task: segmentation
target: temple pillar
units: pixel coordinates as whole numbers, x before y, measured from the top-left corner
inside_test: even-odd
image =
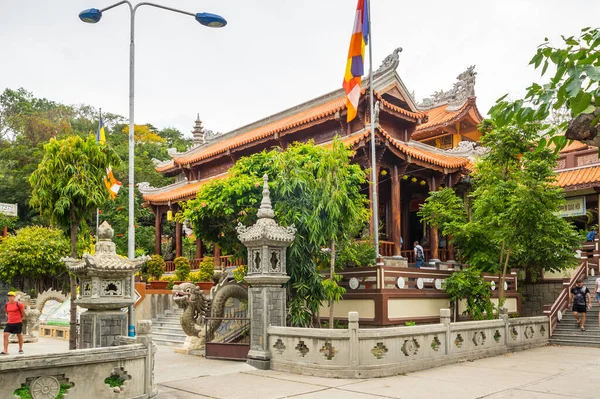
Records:
[[[197,238],[196,241],[196,253],[195,255],[196,259],[200,259],[203,258],[204,253],[204,249],[203,242],[200,238]]]
[[[157,205],[155,209],[155,254],[160,255],[162,255],[162,245],[161,247],[162,241],[161,243],[162,235],[162,213],[160,208],[161,207]]]
[[[455,245],[451,244],[452,236],[448,235],[446,239],[447,244],[446,249],[447,247],[447,260],[448,262],[453,261],[455,261],[454,252],[454,246]]]
[[[401,204],[400,197],[401,193],[400,186],[400,177],[398,171],[398,167],[394,164],[392,172],[392,188],[391,192],[392,212],[391,235],[394,243],[393,256],[401,256],[401,251],[400,241],[401,233]]]
[[[370,172],[368,175],[368,195],[370,208],[371,212],[372,212],[373,208],[373,185],[372,176]],[[373,213],[372,213],[371,213],[369,225],[370,236],[373,238],[375,233]]]
[[[182,256],[182,223],[176,221],[175,226],[175,244],[176,254],[175,252],[176,257],[178,257]]]
[[[438,227],[431,225],[429,230],[430,234],[430,257],[429,264],[435,264],[440,262],[439,257],[439,244]],[[434,192],[438,190],[441,180],[435,176],[431,176],[430,181],[430,192]]]
[[[217,243],[214,243],[213,255],[214,259],[214,266],[216,267],[220,267],[221,265],[221,258],[220,260],[221,254],[221,249],[218,245]]]

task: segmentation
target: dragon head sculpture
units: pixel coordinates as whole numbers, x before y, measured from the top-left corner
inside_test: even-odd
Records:
[[[201,289],[194,284],[186,282],[173,287],[173,299],[177,306],[183,310],[180,320],[184,332],[189,336],[200,336],[203,331],[204,318],[210,305],[209,300],[204,297]]]
[[[184,310],[190,305],[198,302],[203,300],[202,295],[201,289],[194,284],[185,282],[179,285],[173,286],[173,298],[174,302],[178,305],[178,307]]]

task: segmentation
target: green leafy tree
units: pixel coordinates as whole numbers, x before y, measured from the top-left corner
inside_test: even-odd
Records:
[[[31,205],[43,215],[48,217],[51,223],[64,229],[70,236],[71,257],[77,258],[77,238],[80,225],[90,218],[97,208],[107,201],[109,194],[104,182],[107,168],[111,165],[119,165],[120,159],[109,146],[97,143],[94,136],[91,135],[85,140],[78,136],[72,136],[62,140],[51,139],[44,147],[44,156],[36,171],[30,176],[30,182],[32,189]],[[71,309],[71,326],[70,349],[76,349],[76,306],[74,302],[76,295],[76,278],[72,275],[70,279],[72,304]]]
[[[522,127],[506,126],[499,129],[489,122],[481,127],[487,132],[481,141],[490,151],[477,162],[473,176],[473,191],[470,195],[471,217],[468,221],[461,200],[449,187],[431,195],[418,213],[425,221],[438,225],[444,234],[451,235],[463,261],[482,271],[499,274],[501,278],[499,296],[502,305],[504,298],[504,279],[509,266],[525,269],[529,279],[535,280],[542,270],[553,271],[563,270],[575,264],[573,253],[582,238],[569,223],[558,215],[558,208],[564,201],[562,190],[555,185],[555,175],[552,169],[557,157],[548,147],[536,146],[537,133],[536,125]]]
[[[296,238],[288,250],[288,271],[290,275],[289,287],[291,295],[289,316],[291,324],[299,326],[312,326],[322,302],[330,300],[325,291],[319,267],[323,258],[322,247],[329,248],[335,243],[334,249],[342,249],[346,242],[364,227],[369,215],[365,196],[360,193],[360,187],[365,181],[365,174],[358,165],[350,164],[350,153],[339,141],[335,141],[331,149],[314,146],[313,142],[291,145],[284,151],[279,150],[265,151],[240,159],[230,171],[228,179],[216,180],[200,189],[195,200],[188,201],[177,216],[180,220],[189,219],[196,236],[207,242],[217,243],[225,253],[244,256],[244,249],[237,237],[235,227],[239,221],[247,226],[256,222],[256,213],[261,200],[262,176],[268,174],[271,195],[277,220],[282,225],[295,225],[297,229]],[[336,167],[335,175],[340,182],[332,182],[333,177],[324,175]],[[328,221],[335,226],[325,226]],[[330,199],[325,198],[325,190]],[[335,257],[331,258],[335,265]]]
[[[485,282],[481,271],[474,267],[470,267],[466,269],[455,273],[443,281],[443,288],[449,295],[451,300],[457,309],[460,301],[464,299],[466,306],[465,313],[470,315],[473,320],[481,320],[485,318],[490,319],[494,318],[494,307],[491,301],[491,283]]]
[[[67,269],[61,258],[69,254],[69,243],[61,230],[37,226],[31,226],[17,230],[15,235],[9,235],[4,239],[0,239],[0,281],[19,281],[22,290],[24,286],[24,280],[28,279],[35,283],[35,287],[38,292],[45,286],[44,281],[55,279],[66,273]]]
[[[533,83],[528,88],[524,99],[509,101],[506,95],[498,100],[489,112],[499,128],[513,124],[521,126],[534,122],[541,124],[540,129],[549,140],[543,139],[544,144],[548,141],[554,143],[558,149],[564,147],[567,139],[581,140],[600,147],[600,129],[600,29],[585,27],[579,36],[562,37],[563,42],[561,46],[553,46],[546,38],[529,63],[537,69],[541,68],[541,75],[544,76],[547,72],[551,73],[550,79],[544,84]],[[559,119],[558,123],[552,123],[551,114],[563,109],[567,111],[568,117]]]

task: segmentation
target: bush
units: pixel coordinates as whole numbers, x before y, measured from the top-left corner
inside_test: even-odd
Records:
[[[359,267],[374,266],[375,250],[373,243],[370,241],[353,241],[341,249],[337,258],[336,261],[337,266],[346,267]]]
[[[166,289],[172,289],[176,280],[176,277],[174,276],[162,276],[160,279],[160,281],[167,281],[168,283]]]
[[[241,265],[234,269],[233,272],[233,276],[236,282],[238,282],[238,283],[243,281],[247,273],[247,265]]]
[[[175,271],[175,277],[177,281],[188,281],[191,269],[190,267],[190,263],[188,259],[184,257],[178,257],[174,259]]]
[[[489,282],[484,281],[482,272],[472,266],[467,269],[454,273],[443,282],[443,289],[450,295],[450,299],[454,302],[454,306],[458,306],[459,300],[466,300],[466,309],[462,314],[469,314],[475,320],[490,319],[494,318],[494,306],[491,300],[491,286]]]
[[[163,274],[166,268],[166,264],[163,258],[159,255],[152,255],[150,260],[146,262],[146,270],[149,275],[155,280],[159,280]]]
[[[206,282],[213,281],[214,271],[214,259],[211,257],[204,257],[202,261],[200,262],[199,267],[199,271],[193,274],[195,278],[193,282]]]

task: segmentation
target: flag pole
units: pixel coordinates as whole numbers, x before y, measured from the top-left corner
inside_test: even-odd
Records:
[[[97,208],[96,213],[96,242],[98,242],[98,238],[99,220],[99,208]],[[99,108],[99,112],[100,116],[99,121],[99,125],[98,130],[100,129],[101,113],[101,108]],[[97,137],[97,140],[98,141],[99,141],[99,137]],[[99,133],[97,133],[97,135],[98,136]]]
[[[373,73],[372,50],[372,36],[371,13],[371,0],[367,0],[368,28],[369,64],[369,81],[370,93],[369,97],[370,107],[371,141],[371,165],[372,197],[373,232],[374,236],[374,244],[376,252],[375,257],[375,264],[379,256],[379,220],[378,216],[377,175],[376,161],[375,138],[375,126],[373,88]]]

